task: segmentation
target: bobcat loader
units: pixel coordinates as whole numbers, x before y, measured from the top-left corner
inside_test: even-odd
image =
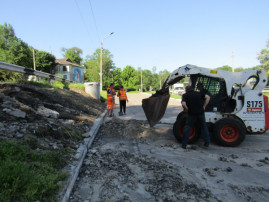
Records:
[[[244,139],[246,133],[254,134],[255,133],[265,133],[269,128],[269,120],[268,97],[262,94],[262,90],[267,84],[267,78],[264,71],[251,69],[240,72],[232,72],[221,70],[213,70],[188,64],[179,68],[171,73],[163,85],[161,89],[154,94],[149,98],[142,100],[142,106],[148,121],[151,127],[160,121],[164,114],[170,97],[169,90],[170,86],[184,78],[189,77],[189,83],[194,89],[198,91],[198,85],[202,85],[210,97],[210,101],[205,110],[205,116],[207,124],[211,132],[211,136],[219,144],[225,146],[238,146]],[[186,112],[182,111],[178,116],[173,126],[173,132],[177,140],[181,142],[186,118]],[[189,139],[189,143],[194,143],[199,137],[199,131],[200,129],[199,124],[193,127]]]

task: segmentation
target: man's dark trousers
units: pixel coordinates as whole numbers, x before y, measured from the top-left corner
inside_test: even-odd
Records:
[[[210,142],[210,138],[209,133],[205,120],[205,115],[203,112],[202,114],[196,115],[192,115],[188,114],[187,117],[186,123],[183,132],[183,136],[182,145],[186,146],[188,142],[191,129],[195,124],[195,123],[199,123],[201,126],[201,134],[203,139],[205,143],[209,143]]]

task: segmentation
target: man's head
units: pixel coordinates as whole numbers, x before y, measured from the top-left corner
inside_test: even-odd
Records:
[[[192,86],[186,86],[185,91],[188,92],[193,90]]]
[[[124,89],[123,86],[120,86],[120,90],[123,90]]]
[[[112,84],[111,82],[110,87],[112,87],[113,89],[114,85],[113,82]]]

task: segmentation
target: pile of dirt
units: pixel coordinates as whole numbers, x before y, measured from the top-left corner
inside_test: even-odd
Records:
[[[127,139],[125,138],[134,139],[138,139],[141,141],[152,141],[156,139],[161,135],[158,134],[163,132],[163,129],[150,128],[148,122],[144,120],[134,120],[136,119],[125,120],[115,117],[113,117],[113,118],[106,121],[99,131],[99,136],[111,137],[111,138],[115,137],[116,138],[122,138]]]
[[[96,119],[105,109],[105,104],[98,100],[92,98],[83,91],[79,89],[57,89],[39,86],[38,84],[34,85],[26,83],[0,83],[0,139],[10,139],[15,140],[32,139],[36,139],[43,149],[52,149],[56,150],[67,147],[77,148],[82,140],[82,134],[88,132]]]

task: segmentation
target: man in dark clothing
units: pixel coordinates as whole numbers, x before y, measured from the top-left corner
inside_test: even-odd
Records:
[[[125,116],[126,112],[126,100],[128,103],[128,100],[126,90],[124,90],[123,86],[121,86],[119,92],[118,90],[118,94],[117,96],[119,97],[120,109],[119,116],[120,114],[120,116],[124,114]]]
[[[185,90],[186,90],[186,92],[182,97],[182,105],[184,109],[188,112],[186,123],[183,131],[183,135],[182,148],[186,149],[187,144],[189,139],[190,131],[194,124],[198,122],[201,124],[201,130],[202,136],[204,140],[204,146],[208,148],[210,140],[208,129],[206,124],[204,111],[210,99],[209,95],[202,93],[194,91],[192,87],[191,86],[187,86]]]

